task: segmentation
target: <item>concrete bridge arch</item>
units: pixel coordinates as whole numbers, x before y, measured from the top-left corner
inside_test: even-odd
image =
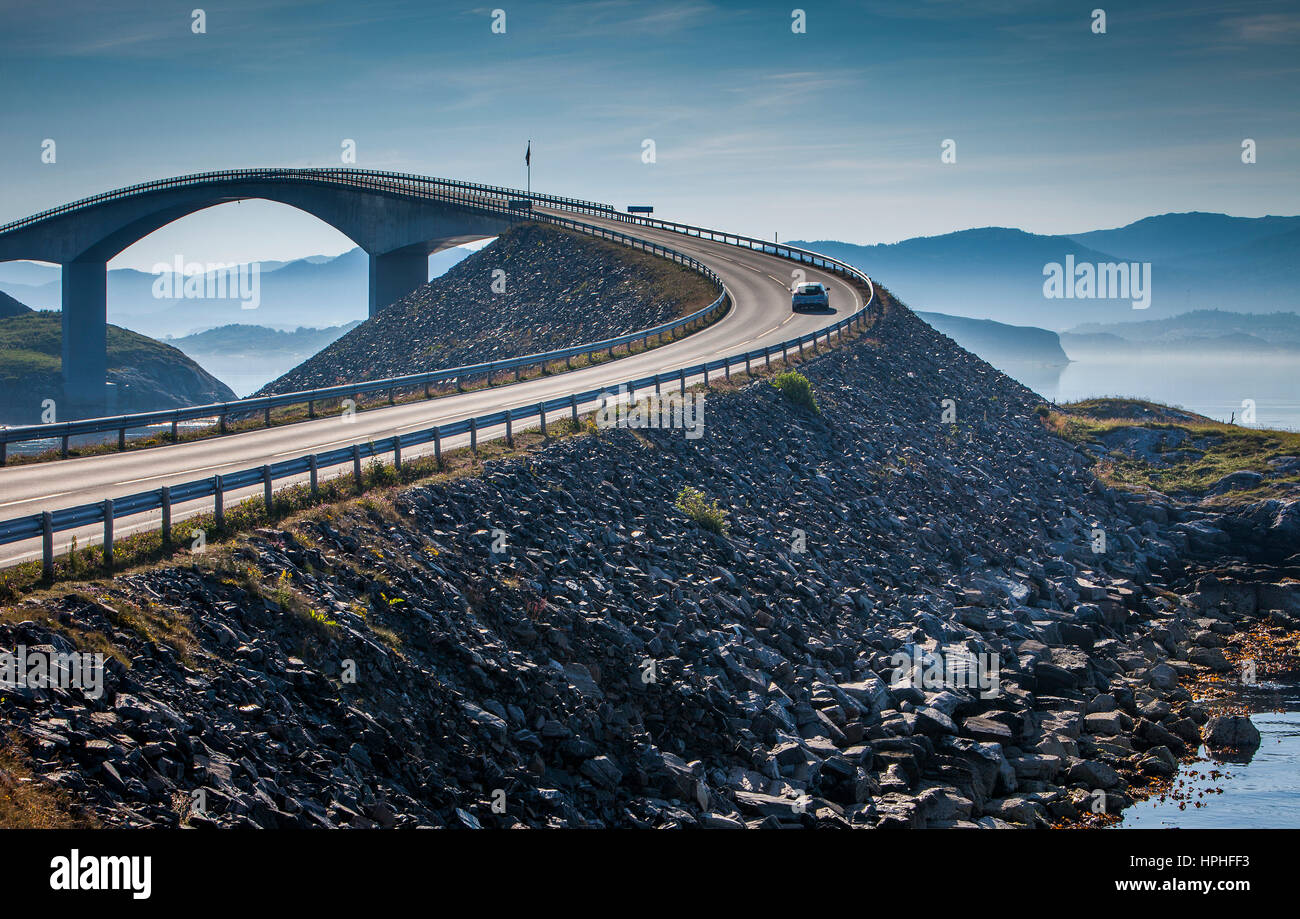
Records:
[[[428,255],[442,249],[499,234],[520,218],[502,210],[506,198],[492,193],[453,188],[434,180],[352,170],[253,170],[178,178],[101,195],[0,228],[0,261],[25,259],[60,264],[62,271],[64,418],[102,413],[105,403],[106,359],[106,263],[126,248],[177,219],[226,202],[260,199],[281,203],[309,213],[343,233],[369,255],[370,267],[368,312],[370,317],[427,281]]]

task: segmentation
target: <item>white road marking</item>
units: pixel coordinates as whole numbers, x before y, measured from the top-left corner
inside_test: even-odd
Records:
[[[69,494],[72,492],[65,491],[51,494],[25,498],[0,504],[1,508],[24,503],[35,500],[45,500],[54,498]]]
[[[234,465],[239,461],[231,461],[194,469],[188,469],[183,471],[183,473],[166,473],[117,482],[113,485],[129,485],[173,476],[179,474],[183,474],[188,475],[194,473],[217,469]]]

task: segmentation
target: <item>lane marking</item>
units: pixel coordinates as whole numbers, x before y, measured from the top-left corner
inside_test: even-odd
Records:
[[[7,502],[0,504],[0,507],[6,507],[14,505],[21,504],[36,500],[45,500],[59,497],[73,493],[68,491],[45,495],[25,498]]]
[[[177,475],[189,475],[195,473],[227,467],[239,463],[238,459],[193,469],[187,469],[180,472],[172,472],[149,476],[113,483],[113,485],[129,485],[158,479],[171,477]]]

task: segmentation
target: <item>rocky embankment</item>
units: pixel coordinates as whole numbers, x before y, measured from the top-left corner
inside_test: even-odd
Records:
[[[259,394],[288,392],[365,379],[376,379],[497,360],[615,337],[662,323],[710,304],[718,293],[701,275],[668,261],[609,242],[543,225],[521,225],[338,339],[322,351],[262,389]]]
[[[262,531],[205,555],[26,600],[5,611],[0,646],[116,648],[102,699],[60,690],[6,691],[0,713],[35,774],[104,824],[254,826],[1000,827],[1045,825],[1111,809],[1171,772],[1211,720],[1182,685],[1201,668],[1219,669],[1216,641],[1261,613],[1294,628],[1300,600],[1295,584],[1253,588],[1249,601],[1210,583],[1180,596],[1164,589],[1190,536],[1176,506],[1109,490],[1094,479],[1086,452],[1045,430],[1032,394],[891,303],[871,335],[805,363],[822,414],[793,405],[765,381],[708,396],[701,439],[670,431],[608,432],[558,441],[522,460],[492,464],[477,476],[427,484],[309,514],[280,531]],[[689,484],[728,510],[728,533],[710,533],[676,509],[675,496]]]

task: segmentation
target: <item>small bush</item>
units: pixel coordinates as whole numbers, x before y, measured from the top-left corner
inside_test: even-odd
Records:
[[[706,529],[725,536],[729,529],[728,512],[720,506],[716,500],[709,501],[701,490],[685,485],[678,494],[675,503],[676,507],[691,519]]]
[[[776,375],[771,382],[787,399],[816,413],[820,413],[815,398],[812,385],[806,377],[797,371],[789,371]]]

